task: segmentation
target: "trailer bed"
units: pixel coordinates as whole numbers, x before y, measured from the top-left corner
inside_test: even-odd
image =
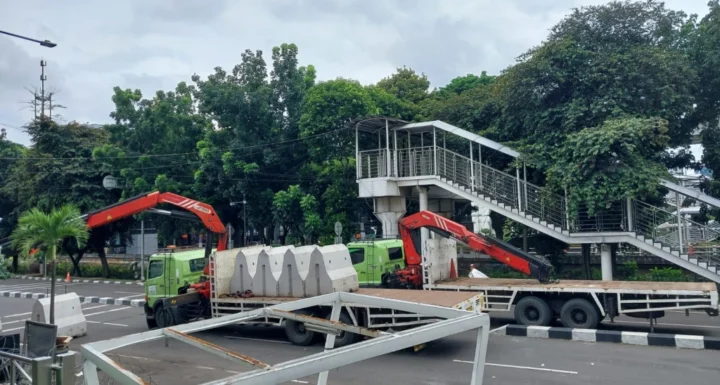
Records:
[[[460,307],[464,304],[475,299],[479,293],[464,291],[447,292],[418,290],[398,289],[366,288],[362,288],[353,293],[358,294],[396,300],[405,301],[444,307]],[[225,297],[214,299],[215,302],[222,303],[259,303],[274,304],[298,300],[302,298],[284,297],[264,297],[258,296],[247,298]]]
[[[445,290],[460,290],[464,291],[485,290],[494,290],[548,291],[553,292],[561,291],[580,292],[605,292],[616,293],[657,294],[661,293],[672,294],[684,294],[707,295],[718,292],[715,284],[710,282],[656,282],[634,281],[606,281],[584,280],[561,280],[555,283],[544,284],[535,280],[525,279],[479,278],[455,278],[436,282],[430,287]]]

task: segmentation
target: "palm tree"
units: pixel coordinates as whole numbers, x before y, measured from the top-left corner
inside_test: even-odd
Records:
[[[65,205],[48,213],[46,213],[36,208],[28,211],[19,218],[17,227],[11,235],[12,245],[26,256],[34,247],[41,246],[45,248],[52,262],[52,270],[50,312],[50,323],[54,325],[55,292],[56,276],[56,259],[57,249],[65,238],[74,238],[79,247],[83,247],[89,237],[89,233],[85,221],[80,218],[81,214],[77,207],[73,205]]]

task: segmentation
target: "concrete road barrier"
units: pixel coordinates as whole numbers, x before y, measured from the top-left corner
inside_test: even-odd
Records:
[[[312,260],[322,260],[322,255],[317,246],[313,245],[305,246],[294,248],[295,261],[301,280],[301,296],[305,297],[317,295],[318,291],[317,276],[314,269],[311,274],[310,268]]]
[[[277,283],[277,295],[283,297],[303,297],[303,290],[302,279],[299,272],[293,246],[287,247],[278,247],[274,248],[269,252],[270,260],[272,267],[272,273]]]
[[[358,275],[352,264],[348,248],[344,245],[340,244],[336,245],[321,246],[320,250],[323,256],[322,261],[324,265],[320,270],[320,274],[321,294],[326,294],[334,292],[353,292],[359,289]]]
[[[230,287],[230,292],[232,293],[243,292],[247,290],[252,290],[252,282],[257,266],[257,262],[258,254],[266,248],[261,246],[257,247],[240,248],[235,258],[234,265],[233,276]]]
[[[536,338],[557,339],[587,342],[604,342],[646,346],[660,346],[693,349],[720,350],[720,338],[714,337],[690,335],[622,331],[611,330],[579,329],[555,327],[514,325],[509,325],[499,329],[493,334],[503,334],[509,336],[516,336]]]
[[[55,296],[55,323],[58,328],[58,336],[62,336],[81,337],[87,335],[87,322],[82,311],[80,297],[75,293],[69,293]],[[31,320],[45,323],[49,323],[50,313],[50,298],[42,298],[36,300],[33,306],[32,316]]]
[[[274,278],[272,272],[269,255],[267,251],[263,249],[257,255],[257,265],[252,280],[252,291],[255,296],[276,296],[275,292],[277,291],[277,283]]]

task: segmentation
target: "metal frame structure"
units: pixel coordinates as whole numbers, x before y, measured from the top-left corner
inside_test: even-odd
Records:
[[[385,354],[412,347],[455,334],[477,329],[476,347],[470,385],[482,385],[490,324],[488,315],[481,313],[342,292],[328,294],[274,305],[264,308],[172,327],[140,333],[88,344],[82,346],[82,355],[84,362],[84,377],[87,385],[100,385],[96,369],[102,370],[121,384],[145,384],[144,380],[121,366],[104,354],[109,351],[138,343],[170,338],[178,340],[246,366],[250,371],[215,381],[207,382],[203,385],[235,384],[239,385],[258,384],[278,384],[309,375],[319,374],[317,385],[326,385],[329,370]],[[237,353],[194,337],[189,334],[268,316],[302,320],[308,329],[327,334],[324,352],[274,365],[267,364],[254,358]],[[444,320],[391,334],[339,322],[340,310],[347,304],[360,304],[438,317]],[[350,332],[373,338],[355,344],[334,349],[335,337],[341,332]],[[331,306],[332,310],[329,320],[296,314],[291,312],[313,306]]]

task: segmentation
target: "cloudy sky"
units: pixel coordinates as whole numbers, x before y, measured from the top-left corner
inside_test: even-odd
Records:
[[[22,104],[31,98],[26,89],[39,85],[40,59],[46,59],[47,88],[56,90],[56,101],[68,108],[60,111],[65,119],[93,123],[107,123],[112,109],[111,95],[113,86],[143,90],[143,95],[152,95],[157,89],[171,89],[180,81],[189,81],[192,74],[208,75],[217,66],[231,69],[245,49],[264,50],[268,62],[271,47],[286,42],[299,45],[301,64],[315,64],[320,81],[340,76],[358,79],[365,84],[375,82],[393,72],[395,68],[405,65],[427,74],[433,86],[441,86],[457,75],[482,72],[497,73],[512,63],[517,55],[542,41],[550,28],[574,7],[605,2],[601,0],[214,0],[125,0],[121,1],[89,0],[56,1],[50,0],[0,0],[0,30],[56,42],[59,46],[50,49],[25,41],[0,35],[0,127],[6,128],[10,139],[27,145],[28,138],[19,128],[32,117],[32,111]],[[668,7],[702,15],[706,13],[707,0],[665,0]]]

